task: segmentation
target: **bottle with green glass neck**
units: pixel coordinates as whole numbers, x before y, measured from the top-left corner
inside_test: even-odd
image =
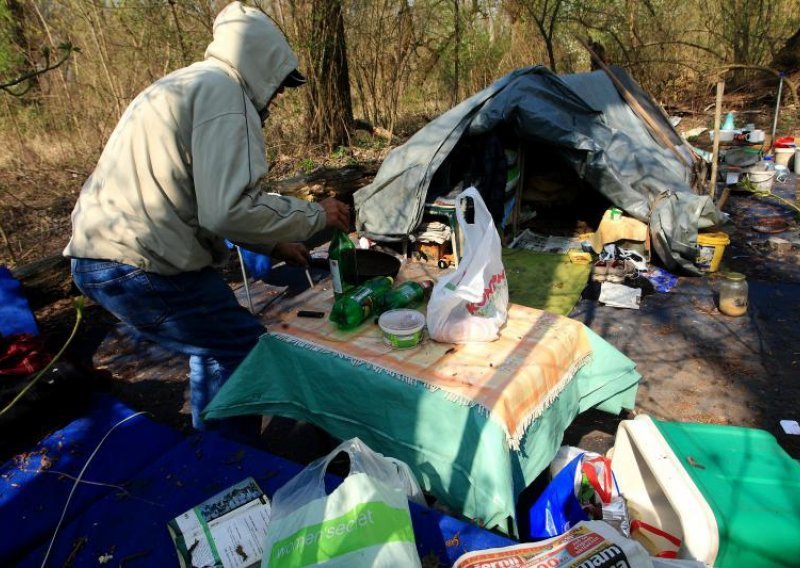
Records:
[[[330,321],[335,322],[340,329],[348,330],[355,328],[374,313],[380,313],[385,295],[391,290],[393,279],[387,276],[371,279],[343,294],[335,301],[329,317]]]
[[[432,289],[434,284],[432,280],[423,280],[419,282],[413,281],[405,281],[387,293],[384,299],[381,311],[386,311],[394,309],[400,309],[422,300],[428,298]]]
[[[355,266],[356,252],[355,245],[346,233],[339,229],[335,229],[330,243],[328,252],[329,256],[329,264],[335,298],[339,298],[346,292],[355,285],[356,279],[356,271]]]

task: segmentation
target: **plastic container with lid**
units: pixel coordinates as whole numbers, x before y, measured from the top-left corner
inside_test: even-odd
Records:
[[[795,147],[788,147],[784,148],[774,148],[774,161],[776,165],[784,166],[788,168],[789,160],[794,156],[795,152]]]
[[[726,247],[730,242],[728,235],[723,232],[711,232],[709,233],[699,233],[697,239],[697,254],[695,264],[700,270],[707,272],[717,272]]]
[[[719,288],[719,310],[723,313],[730,316],[742,316],[747,312],[748,300],[748,286],[744,274],[733,272],[722,273]]]
[[[384,312],[379,318],[378,323],[384,334],[384,340],[393,347],[402,349],[414,347],[422,341],[425,322],[425,317],[421,312],[410,309],[396,309]]]

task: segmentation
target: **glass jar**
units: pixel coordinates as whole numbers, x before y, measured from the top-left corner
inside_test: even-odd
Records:
[[[734,272],[722,273],[719,288],[719,310],[724,314],[731,316],[742,316],[747,312],[748,300],[748,286],[744,274]]]

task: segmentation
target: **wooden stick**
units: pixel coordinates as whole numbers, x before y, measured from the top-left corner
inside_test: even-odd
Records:
[[[581,37],[576,36],[576,38],[589,53],[593,61],[605,72],[624,99],[632,109],[649,127],[654,134],[663,145],[672,151],[679,160],[687,167],[692,166],[678,150],[674,144],[650,115],[627,89],[602,60]]]
[[[721,211],[725,205],[730,195],[731,189],[726,186],[723,190],[720,198],[717,203],[717,208]]]
[[[718,160],[720,140],[720,132],[721,120],[722,104],[725,86],[724,80],[717,83],[714,125],[714,134],[712,156],[712,160],[711,179],[709,184],[708,193],[714,200],[716,196],[716,188],[718,168]]]

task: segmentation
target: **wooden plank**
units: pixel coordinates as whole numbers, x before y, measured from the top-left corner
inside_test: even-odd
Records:
[[[607,75],[634,112],[646,123],[659,141],[666,147],[671,150],[680,161],[687,167],[692,167],[685,157],[679,152],[677,148],[661,128],[661,127],[641,105],[638,101],[619,80],[608,67],[594,52],[582,38],[577,37],[577,39],[589,53],[592,59]]]

